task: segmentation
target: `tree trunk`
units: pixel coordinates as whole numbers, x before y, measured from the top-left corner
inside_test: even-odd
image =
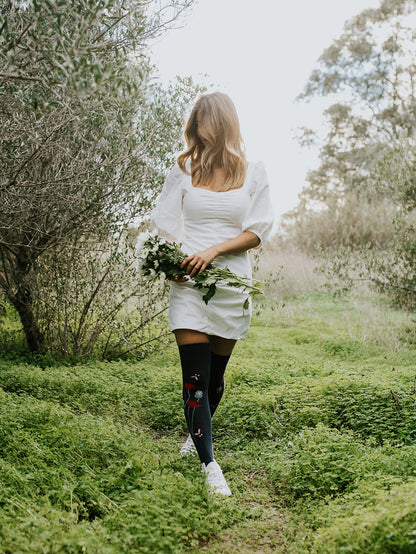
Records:
[[[9,265],[8,286],[4,288],[7,297],[15,308],[19,315],[27,343],[32,352],[45,352],[45,342],[44,337],[38,325],[33,308],[33,296],[30,279],[30,275],[33,265],[33,260],[30,256],[27,249],[23,249],[16,253],[14,258]]]
[[[32,352],[38,352],[43,353],[45,350],[45,343],[43,335],[41,332],[37,323],[33,309],[32,298],[31,292],[27,290],[23,290],[19,288],[17,292],[13,297],[9,297],[9,299],[16,309],[19,314],[25,336],[29,347]]]

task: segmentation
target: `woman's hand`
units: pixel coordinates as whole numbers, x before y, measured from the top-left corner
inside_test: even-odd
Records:
[[[186,270],[187,274],[191,277],[198,275],[203,272],[210,263],[217,257],[219,252],[215,245],[209,248],[186,257],[181,264],[181,268],[187,266]]]
[[[186,257],[182,262],[180,267],[183,269],[186,265],[186,272],[191,278],[203,272],[206,268],[217,256],[227,254],[234,254],[244,252],[259,245],[260,241],[259,237],[254,233],[250,231],[245,231],[236,237],[214,245],[209,248]],[[187,279],[185,278],[179,279],[179,281]]]

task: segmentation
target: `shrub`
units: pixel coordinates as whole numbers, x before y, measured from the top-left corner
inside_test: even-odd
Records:
[[[276,432],[278,436],[284,436],[305,426],[314,426],[319,422],[340,430],[353,430],[362,437],[372,437],[380,443],[387,440],[410,444],[415,441],[416,414],[414,393],[393,382],[380,373],[379,376],[360,374],[356,373],[333,375],[319,379],[312,379],[302,376],[297,378],[295,383],[291,382],[275,387],[273,410],[277,421]]]
[[[251,438],[255,438],[273,437],[276,433],[276,421],[273,415],[273,407],[274,401],[272,392],[256,391],[252,389],[238,391],[234,391],[227,395],[222,401],[215,415],[214,426],[214,435],[224,433],[230,436],[235,436]]]
[[[178,461],[176,452],[161,439],[155,448],[153,437],[148,433],[133,431],[104,417],[95,417],[89,414],[76,414],[51,402],[37,400],[24,393],[18,396],[0,390],[1,408],[0,416],[0,541],[2,552],[80,552],[84,547],[87,551],[117,554],[121,552],[154,552],[179,553],[191,548],[197,548],[200,542],[242,517],[245,512],[231,499],[228,503],[209,497],[201,472],[192,465]]]
[[[272,479],[279,491],[283,492],[288,499],[293,500],[301,499],[302,506],[309,498],[319,499],[338,496],[360,488],[387,489],[398,482],[416,479],[416,445],[397,447],[390,444],[380,446],[371,438],[363,441],[357,434],[351,431],[338,431],[320,423],[314,428],[306,428],[301,431],[290,441],[280,441],[283,446],[282,454],[269,464]],[[326,518],[318,515],[317,520]]]
[[[367,494],[371,495],[372,500],[364,505],[356,498],[354,504],[347,505],[351,515],[346,514],[345,499],[343,514],[339,517],[335,517],[329,526],[319,528],[316,533],[311,552],[315,554],[350,553],[362,554],[364,552],[370,552],[374,554],[396,553],[411,554],[416,551],[416,536],[415,532],[416,524],[416,480],[395,486],[388,491],[378,490],[371,486],[371,492],[367,485]]]
[[[293,441],[286,443],[283,454],[272,466],[271,472],[272,478],[278,489],[283,491],[286,497],[294,500],[300,497],[322,498],[339,494],[353,486],[358,477],[361,464],[359,455],[363,447],[356,441],[353,432],[340,432],[319,424],[313,429],[305,429],[296,436]]]
[[[395,206],[389,201],[361,197],[354,193],[346,193],[341,201],[329,201],[321,210],[307,209],[301,202],[295,210],[284,215],[283,222],[283,228],[286,234],[282,240],[302,251],[312,253],[318,248],[329,249],[337,249],[343,246],[357,248],[362,245],[370,245],[384,248],[394,235],[393,216],[395,212]]]

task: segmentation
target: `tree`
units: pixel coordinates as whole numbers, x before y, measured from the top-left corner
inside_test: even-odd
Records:
[[[385,247],[395,234],[392,222],[398,208],[394,195],[386,189],[378,187],[374,177],[394,142],[414,136],[416,128],[416,106],[415,97],[416,59],[414,18],[416,11],[416,2],[412,0],[383,0],[377,9],[368,9],[346,22],[342,35],[323,52],[299,99],[309,100],[316,96],[326,96],[332,103],[325,112],[328,134],[321,139],[319,168],[309,172],[298,206],[284,217],[283,224],[287,235],[293,237],[298,246],[312,251],[316,246],[336,248],[345,245],[371,244],[375,247]],[[312,130],[303,128],[302,144],[308,145],[315,140],[316,135]]]
[[[190,5],[192,0],[172,1],[152,17],[144,0],[41,0],[5,2],[1,5],[0,48],[0,123],[1,127],[0,220],[0,286],[19,314],[30,350],[45,350],[45,338],[36,311],[36,286],[39,270],[48,273],[47,258],[50,254],[73,248],[93,250],[92,243],[109,241],[139,217],[143,218],[149,211],[162,183],[164,173],[178,147],[180,122],[184,109],[198,89],[192,83],[180,82],[166,91],[152,83],[146,44]]]
[[[328,195],[341,195],[352,190],[368,189],[372,170],[387,146],[404,134],[410,137],[416,133],[416,53],[415,44],[416,32],[413,22],[416,6],[415,0],[383,0],[379,8],[366,10],[345,23],[343,34],[320,56],[318,68],[313,71],[300,99],[309,99],[316,95],[336,97],[336,102],[326,110],[329,132],[322,147],[320,156],[321,164],[318,170],[308,175],[309,186],[304,193],[311,198],[325,201]]]
[[[49,349],[58,355],[82,357],[93,353],[105,358],[131,353],[142,355],[159,339],[167,334],[164,313],[167,306],[166,287],[162,281],[149,283],[138,273],[134,242],[139,229],[147,226],[147,214],[143,206],[140,212],[140,221],[131,218],[124,210],[114,226],[102,226],[87,237],[74,235],[70,248],[60,246],[50,249],[35,263],[32,286],[36,293],[33,305],[36,316]],[[143,142],[149,142],[150,133],[152,149],[146,159],[148,166],[160,164],[154,171],[172,161],[172,152],[167,150],[168,146],[176,151],[175,145],[184,111],[199,89],[188,79],[181,79],[164,90],[155,84],[151,86],[152,108],[145,111],[147,118],[140,120],[140,129]],[[169,152],[169,162],[162,161]]]
[[[336,101],[326,111],[329,132],[322,145],[320,153],[320,167],[308,174],[308,184],[302,192],[300,205],[288,218],[287,227],[302,230],[303,236],[308,236],[307,249],[319,246],[335,251],[335,256],[330,255],[329,273],[342,279],[343,283],[351,284],[356,277],[368,280],[380,290],[389,294],[398,305],[411,309],[416,305],[416,242],[415,219],[416,207],[415,160],[416,112],[416,67],[415,28],[416,4],[415,0],[382,0],[378,8],[364,11],[346,23],[343,34],[323,53],[300,98],[309,99],[316,95],[328,96]],[[337,219],[341,222],[335,240],[328,240],[328,231]],[[310,139],[311,131],[307,129],[304,136],[305,142]],[[314,209],[313,202],[318,203],[319,209]],[[314,234],[309,231],[319,229]]]
[[[375,177],[379,188],[393,195],[398,207],[393,222],[395,232],[386,248],[380,249],[372,249],[365,245],[360,248],[342,248],[334,254],[327,256],[322,268],[330,278],[341,284],[341,289],[348,290],[359,280],[366,280],[379,291],[388,295],[395,305],[410,311],[414,311],[416,307],[416,145],[414,140],[410,139],[403,144],[397,143],[393,145],[378,166]]]
[[[347,22],[342,35],[328,48],[324,51],[303,92],[298,98],[307,100],[316,95],[332,97],[336,100],[325,112],[329,131],[321,148],[319,169],[308,174],[308,185],[303,192],[304,198],[326,203],[329,197],[338,199],[348,192],[364,192],[371,188],[371,174],[391,143],[404,135],[410,137],[416,134],[416,58],[414,18],[416,11],[416,2],[412,0],[383,0],[378,9],[367,9]]]

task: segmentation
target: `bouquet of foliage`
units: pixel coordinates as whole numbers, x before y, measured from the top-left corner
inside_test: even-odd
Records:
[[[187,277],[186,269],[179,266],[187,255],[183,252],[178,244],[163,242],[159,239],[157,235],[146,235],[144,241],[139,239],[136,249],[139,255],[139,267],[143,275],[155,277],[161,276],[165,278],[180,278]],[[232,287],[241,288],[252,296],[259,294],[263,292],[259,285],[255,284],[250,284],[247,279],[237,275],[228,269],[209,264],[203,272],[192,277],[194,286],[199,289],[206,289],[203,299],[206,305],[215,294],[218,281]],[[247,309],[249,304],[247,298],[244,304],[244,308]]]

